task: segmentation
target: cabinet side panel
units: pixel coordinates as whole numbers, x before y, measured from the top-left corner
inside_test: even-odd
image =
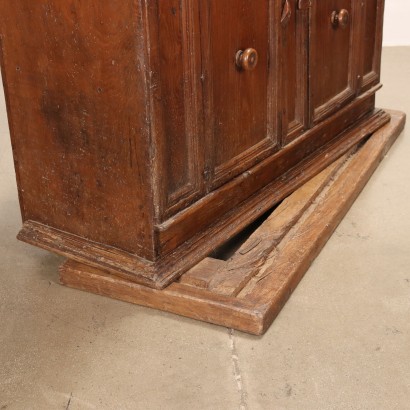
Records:
[[[15,2],[0,1],[0,22],[4,84],[7,97],[9,118],[24,221],[31,220],[136,254],[149,259],[153,257],[152,207],[150,172],[149,132],[146,100],[144,28],[138,2],[129,0],[112,0],[108,2],[69,0],[20,0]]]

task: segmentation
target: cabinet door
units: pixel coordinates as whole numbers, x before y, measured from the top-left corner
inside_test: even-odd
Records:
[[[308,54],[309,3],[300,3],[300,0],[287,0],[282,2],[283,6],[280,28],[281,37],[280,48],[281,63],[280,68],[282,77],[283,91],[283,95],[281,98],[283,115],[282,120],[283,141],[284,145],[290,142],[300,135],[307,128],[308,122]]]
[[[360,1],[354,0],[321,0],[312,2],[311,27],[310,68],[311,116],[314,124],[331,114],[355,97],[357,89],[359,69],[360,49]]]
[[[146,0],[147,23],[149,32],[148,41],[148,49],[150,53],[150,75],[151,109],[154,120],[149,123],[155,149],[155,160],[153,164],[157,176],[156,181],[157,212],[163,221],[199,198],[203,192],[203,146],[201,81],[200,77],[201,61],[199,30],[199,15],[198,2],[187,0]]]
[[[279,8],[278,2],[269,0],[200,0],[202,61],[202,78],[204,86],[205,134],[207,145],[207,168],[205,176],[208,180],[209,189],[218,186],[247,169],[274,151],[277,144],[277,133],[276,87],[274,77],[277,60],[275,42],[274,7]],[[255,66],[255,54],[251,54],[250,65],[238,58],[238,51],[249,51],[254,48],[259,57]]]
[[[362,80],[361,87],[361,91],[365,91],[377,84],[380,80],[381,51],[382,45],[382,37],[384,4],[384,0],[365,0],[363,4],[362,13],[362,49],[361,53],[362,59],[361,70],[362,68],[361,76]]]

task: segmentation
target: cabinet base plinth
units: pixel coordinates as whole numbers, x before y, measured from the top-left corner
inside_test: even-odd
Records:
[[[60,280],[65,285],[78,289],[220,325],[257,335],[263,334],[273,321],[313,261],[334,231],[404,127],[406,114],[395,111],[387,111],[391,116],[391,122],[373,134],[365,143],[361,143],[301,187],[283,201],[255,231],[249,236],[227,261],[207,257],[163,290],[150,288],[72,260],[67,261],[60,267]]]

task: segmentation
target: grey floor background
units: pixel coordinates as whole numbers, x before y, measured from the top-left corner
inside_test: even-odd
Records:
[[[164,313],[64,288],[58,284],[57,266],[62,262],[61,258],[19,242],[14,238],[21,224],[3,95],[0,91],[0,409],[221,409],[410,409],[410,136],[408,130],[402,135],[322,252],[266,335],[260,338]],[[410,48],[386,48],[384,52],[383,79],[385,86],[378,96],[378,106],[410,112]]]

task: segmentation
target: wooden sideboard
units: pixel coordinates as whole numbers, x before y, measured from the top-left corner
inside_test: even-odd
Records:
[[[77,261],[150,287],[163,288],[343,154],[360,141],[389,121],[389,114],[375,108],[375,93],[379,88],[384,0],[88,0],[17,0],[12,3],[0,0],[1,61],[23,222],[19,238]]]

